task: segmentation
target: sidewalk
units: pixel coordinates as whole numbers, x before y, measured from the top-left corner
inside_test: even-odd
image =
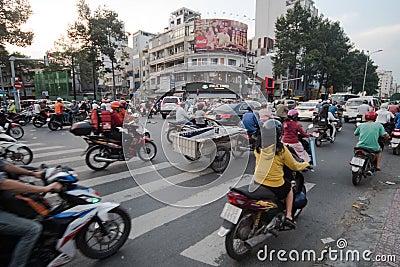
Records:
[[[358,266],[367,267],[400,266],[400,175],[389,179],[395,184],[387,184],[384,177],[388,175],[378,175],[371,177],[374,179],[372,188],[361,197],[357,197],[351,211],[346,214],[342,222],[346,230],[340,237],[344,242],[341,249],[338,248],[338,241],[332,242],[331,248],[339,251],[337,260],[328,260],[324,262],[323,266],[347,267]],[[352,251],[358,251],[360,260],[355,260]]]

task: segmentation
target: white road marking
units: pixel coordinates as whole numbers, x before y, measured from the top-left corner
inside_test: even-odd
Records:
[[[34,152],[46,150],[50,150],[62,148],[66,147],[64,146],[46,146],[44,147],[34,148],[30,149]],[[26,145],[29,147],[32,145],[28,144]]]
[[[76,149],[63,150],[59,150],[50,152],[42,153],[38,153],[34,154],[34,159],[49,157],[61,155],[70,154],[78,152],[80,152],[85,151],[81,148],[74,148]],[[76,156],[75,157],[76,159]]]

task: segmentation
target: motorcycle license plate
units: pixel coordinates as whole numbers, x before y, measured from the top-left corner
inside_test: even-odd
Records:
[[[319,137],[319,133],[317,132],[313,132],[312,136],[313,135],[315,137]]]
[[[222,212],[220,216],[224,219],[236,225],[240,217],[242,210],[242,209],[235,206],[229,203],[226,203]]]
[[[50,120],[50,118],[48,118],[47,117],[46,122],[49,122]]]
[[[365,160],[357,157],[353,157],[351,163],[351,165],[360,166],[361,168],[364,164]]]

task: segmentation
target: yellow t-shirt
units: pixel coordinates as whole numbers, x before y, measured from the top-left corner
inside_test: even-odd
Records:
[[[310,164],[307,162],[298,162],[294,159],[289,150],[285,146],[282,153],[275,155],[274,144],[264,149],[261,149],[259,154],[255,149],[254,153],[256,158],[256,165],[255,169],[254,178],[255,182],[261,184],[272,187],[278,187],[284,185],[284,175],[283,168],[285,164],[289,169],[295,171],[299,171],[304,169]]]

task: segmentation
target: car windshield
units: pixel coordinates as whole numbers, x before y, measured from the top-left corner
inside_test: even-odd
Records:
[[[360,106],[363,102],[363,100],[352,100],[354,101],[349,101],[347,102],[347,106]]]

